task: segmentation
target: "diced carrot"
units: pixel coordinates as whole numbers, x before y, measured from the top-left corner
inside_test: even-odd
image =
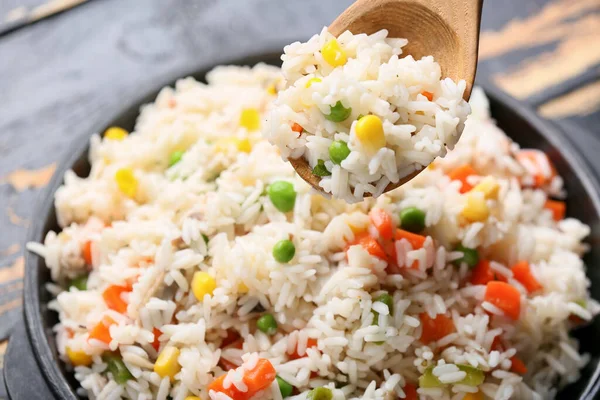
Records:
[[[491,350],[495,350],[500,351],[502,350],[502,345],[500,337],[500,335],[496,335],[498,336],[495,336],[493,341],[491,345]]]
[[[417,393],[417,386],[411,383],[406,383],[404,387],[403,386],[403,390],[405,394],[405,400],[418,400],[419,398],[418,394]]]
[[[110,343],[112,339],[109,330],[110,326],[116,323],[112,318],[108,316],[104,316],[102,320],[91,329],[89,333],[89,339],[95,339],[108,344]]]
[[[353,245],[360,245],[370,254],[381,259],[386,259],[386,254],[382,246],[372,237],[368,233],[367,231],[356,236],[354,240],[347,246],[346,250]]]
[[[511,371],[521,375],[525,375],[527,372],[527,368],[525,364],[520,359],[515,356],[514,356],[510,358],[512,364],[510,369]]]
[[[92,265],[92,252],[91,250],[92,242],[93,241],[89,240],[83,244],[81,251],[82,251],[82,255],[86,264],[88,265]]]
[[[120,313],[126,313],[128,304],[122,299],[121,294],[127,292],[131,290],[131,288],[126,286],[113,285],[104,290],[102,295],[107,307]]]
[[[305,357],[307,356],[306,351],[303,355],[299,355],[298,350],[296,346],[293,353],[289,355],[290,360],[294,360]],[[312,338],[308,338],[307,341],[307,346],[306,344],[307,349],[317,347],[318,343],[317,339]]]
[[[512,268],[514,278],[522,284],[527,290],[530,293],[537,291],[543,288],[542,286],[533,275],[531,271],[529,263],[526,261],[522,261],[515,264]]]
[[[422,95],[426,97],[429,101],[433,101],[433,95],[434,97],[433,93],[426,91],[421,92]]]
[[[553,218],[556,222],[563,220],[565,216],[566,210],[566,206],[565,202],[552,200],[548,199],[545,204],[544,208],[549,210],[552,212]]]
[[[520,315],[521,301],[521,296],[519,290],[507,283],[496,281],[487,282],[487,286],[485,294],[484,300],[492,304],[502,310],[504,314],[514,320],[518,320]]]
[[[556,171],[550,160],[546,154],[539,150],[533,149],[522,149],[516,154],[516,158],[520,163],[534,179],[533,186],[540,187],[549,183],[556,174]]]
[[[298,137],[299,136],[301,135],[303,131],[303,127],[300,125],[296,123],[293,123],[291,128],[294,132],[298,133]]]
[[[426,236],[421,235],[417,234],[401,229],[397,229],[395,235],[395,240],[406,239],[411,245],[414,250],[419,249],[423,247],[426,240]]]
[[[224,387],[223,382],[226,375],[223,375],[217,378],[208,385],[208,390],[211,390],[225,394],[234,400],[247,400],[266,388],[275,380],[276,372],[270,361],[266,359],[259,359],[254,369],[244,372],[243,381],[247,387],[247,391],[243,392],[238,390],[235,385],[231,385],[227,388]]]
[[[153,329],[154,340],[152,344],[153,348],[158,352],[158,351],[160,347],[160,343],[159,338],[162,334],[162,332],[158,329],[155,326]]]
[[[369,213],[370,220],[379,233],[382,239],[388,240],[392,239],[394,235],[394,225],[391,217],[388,213],[381,209],[372,209]]]
[[[442,314],[438,314],[435,318],[431,318],[428,313],[420,313],[420,318],[422,329],[420,340],[423,344],[428,344],[442,338],[455,331],[455,327],[452,319]]]
[[[473,175],[477,175],[477,173],[470,164],[465,164],[451,171],[448,175],[451,180],[457,180],[461,182],[461,187],[459,190],[460,193],[465,193],[470,191],[474,187],[467,182],[467,178]]]
[[[471,284],[476,285],[485,285],[489,282],[495,280],[494,273],[490,266],[490,262],[487,260],[480,260],[477,264],[472,271],[470,280]]]

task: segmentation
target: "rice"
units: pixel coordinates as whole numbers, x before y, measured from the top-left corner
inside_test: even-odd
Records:
[[[416,60],[411,56],[401,57],[406,40],[386,38],[388,33],[385,29],[370,35],[345,32],[336,39],[325,27],[321,33],[314,36],[305,43],[296,42],[284,48],[282,72],[286,80],[286,88],[280,92],[269,115],[264,135],[272,144],[277,146],[284,159],[304,158],[320,179],[319,186],[334,197],[350,202],[362,201],[365,195],[380,196],[389,184],[394,184],[429,165],[436,157],[445,155],[448,149],[453,148],[463,130],[469,107],[462,97],[466,86],[464,81],[457,82],[441,77],[441,69],[431,56]]]
[[[281,399],[277,380],[266,381],[259,393],[243,376],[269,363],[277,375],[298,390],[297,399],[304,399],[314,387],[328,387],[335,400],[395,398],[416,390],[425,399],[453,399],[478,390],[488,398],[552,398],[559,388],[577,379],[590,357],[580,353],[577,340],[569,336],[574,316],[588,321],[598,314],[600,307],[591,297],[582,257],[589,228],[575,219],[554,220],[543,204],[563,191],[544,166],[539,173],[519,162],[522,151],[493,123],[482,91],[474,90],[471,102],[473,112],[456,147],[409,183],[389,193],[355,204],[316,195],[260,134],[275,98],[272,90],[284,88],[280,69],[260,64],[253,67],[219,67],[208,74],[206,85],[188,78],[162,90],[154,102],[142,108],[134,130],[120,140],[95,136],[91,139],[91,175],[82,179],[69,172],[54,201],[62,232],[49,232],[43,244],[28,244],[28,249],[42,256],[51,272],[53,300],[47,305],[58,313],[59,322],[54,328],[59,356],[72,368],[81,386],[77,392],[90,398],[174,398],[229,399],[228,391],[211,385],[218,378],[231,389],[253,393],[256,399]],[[512,320],[501,304],[486,296],[486,281],[477,281],[458,244],[478,250],[480,260],[493,262],[491,270],[509,281],[520,282],[510,267],[525,260],[540,288],[530,293],[521,281],[519,320]],[[461,193],[462,182],[449,180],[448,174],[467,163],[480,175],[465,182],[476,186],[490,175],[499,187],[485,203],[490,215],[477,222],[464,219],[463,210],[469,193]],[[400,225],[399,211],[416,206],[426,214],[423,232],[392,241],[371,223],[375,212],[389,217],[393,226]],[[291,183],[295,197],[288,212],[278,209],[267,190],[276,180]],[[132,376],[124,384],[117,383],[105,353],[111,349]],[[296,251],[288,263],[279,263],[272,257],[275,244],[284,239],[291,240]],[[440,381],[439,387],[418,387],[419,378],[432,369]],[[479,370],[485,378],[479,386],[468,386],[466,365]],[[122,168],[132,171],[133,193],[114,177]],[[257,319],[271,313],[277,326],[275,330],[257,330]],[[514,356],[525,362],[528,372],[524,377],[514,372]],[[194,276],[214,279],[214,288],[195,285]],[[452,328],[435,335],[430,323],[440,327],[444,320]],[[173,152],[186,150],[180,160],[168,166]],[[160,367],[169,353],[170,370]],[[69,285],[84,275],[87,284]],[[377,33],[373,43],[390,41]],[[385,44],[398,49],[402,41]]]

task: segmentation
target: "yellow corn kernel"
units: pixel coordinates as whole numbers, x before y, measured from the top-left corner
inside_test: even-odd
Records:
[[[475,393],[466,393],[464,397],[463,396],[463,400],[484,400],[483,392],[479,391]]]
[[[168,346],[162,350],[157,359],[154,365],[154,371],[162,378],[168,376],[172,382],[176,374],[180,371],[181,367],[178,362],[178,358],[180,354],[180,350],[177,348],[172,346]]]
[[[188,396],[183,400],[201,400],[201,398],[197,396]]]
[[[499,185],[495,178],[491,176],[487,176],[478,184],[471,190],[483,193],[486,199],[495,199],[497,198],[500,186]]]
[[[481,222],[486,220],[490,216],[490,211],[486,203],[484,196],[477,193],[468,193],[467,196],[466,203],[462,211],[462,216],[470,222]]]
[[[260,115],[259,111],[255,108],[248,108],[242,110],[240,117],[240,125],[245,128],[249,131],[257,131],[260,127]]]
[[[270,84],[267,88],[267,93],[271,95],[273,95],[277,94],[277,90],[275,84]]]
[[[118,127],[110,127],[105,131],[104,136],[105,139],[114,140],[119,141],[124,139],[128,134],[128,133],[125,129]]]
[[[325,61],[329,64],[334,67],[342,66],[347,63],[347,58],[346,54],[342,48],[340,47],[339,43],[336,39],[332,39],[326,43],[321,50],[322,55]]]
[[[318,83],[322,81],[321,79],[317,77],[314,77],[309,80],[308,81],[305,86],[307,88],[312,87],[310,86],[314,83]]]
[[[252,146],[251,142],[247,139],[240,139],[232,137],[227,138],[223,138],[218,140],[215,145],[216,146],[216,150],[222,152],[226,152],[229,148],[234,147],[239,151],[248,153],[252,150]]]
[[[129,168],[121,168],[116,172],[115,177],[118,187],[122,193],[131,198],[133,198],[137,192],[138,182],[133,173],[133,170]]]
[[[92,362],[92,357],[81,350],[73,350],[67,346],[66,349],[66,353],[72,365],[77,366],[89,366]]]
[[[249,289],[245,283],[242,282],[238,284],[238,292],[241,294],[245,294],[249,292]]]
[[[378,150],[386,145],[386,141],[382,122],[380,118],[374,115],[367,115],[357,120],[355,127],[356,138],[365,146],[374,150]]]
[[[216,280],[212,276],[205,272],[201,271],[198,271],[194,273],[191,285],[193,294],[201,302],[206,294],[212,295],[212,294],[216,287]]]

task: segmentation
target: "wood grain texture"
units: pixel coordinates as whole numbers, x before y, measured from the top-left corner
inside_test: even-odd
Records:
[[[552,100],[544,104],[538,108],[539,113],[543,116],[550,119],[557,119],[575,116],[585,117],[592,114],[600,108],[600,81],[583,87],[572,92]]]

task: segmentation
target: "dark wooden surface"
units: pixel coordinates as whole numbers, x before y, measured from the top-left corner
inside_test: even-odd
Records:
[[[259,43],[266,49],[276,49],[284,43],[306,38],[319,30],[350,4],[350,0],[313,0],[291,1],[269,0],[96,0],[0,37],[0,341],[7,338],[14,323],[20,316],[24,239],[37,195],[48,181],[56,165],[76,139],[90,134],[90,127],[129,102],[174,77],[193,71],[196,67],[224,61],[238,54],[246,54]],[[542,115],[555,121],[568,136],[599,136],[591,145],[578,145],[585,157],[596,157],[600,148],[600,0],[487,0],[484,4],[478,78],[488,81],[537,108]],[[12,10],[21,5],[32,7],[43,4],[45,0],[0,0],[0,22]],[[236,41],[222,41],[223,36],[236,37]],[[0,355],[6,345],[0,344]]]

